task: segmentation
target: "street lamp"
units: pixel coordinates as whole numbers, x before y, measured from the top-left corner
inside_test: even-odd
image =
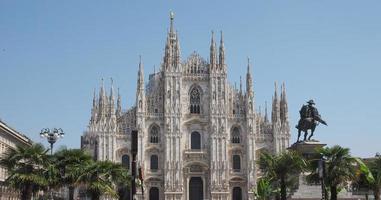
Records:
[[[50,144],[51,156],[53,153],[53,146],[56,141],[64,136],[64,133],[62,129],[60,128],[55,128],[51,131],[49,128],[45,128],[41,130],[40,135],[43,138],[47,138],[47,140]]]
[[[318,171],[319,177],[321,181],[322,196],[322,200],[328,199],[327,198],[327,193],[325,187],[325,180],[324,180],[326,175],[325,172],[326,159],[322,154],[321,157],[319,161],[318,162]]]

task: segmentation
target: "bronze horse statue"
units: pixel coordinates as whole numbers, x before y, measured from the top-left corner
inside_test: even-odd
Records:
[[[304,132],[304,140],[302,141],[307,141],[308,132],[308,130],[311,130],[311,134],[308,138],[308,140],[311,140],[311,136],[312,137],[316,127],[319,123],[326,125],[328,124],[322,119],[317,110],[313,105],[315,104],[313,100],[309,100],[311,101],[307,101],[308,105],[303,105],[302,109],[300,110],[300,114],[301,118],[299,121],[298,125],[296,127],[298,130],[298,137],[297,142],[300,142],[299,137],[300,139],[301,132]]]

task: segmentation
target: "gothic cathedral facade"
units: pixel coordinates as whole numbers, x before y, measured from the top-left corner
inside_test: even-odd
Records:
[[[228,83],[224,44],[222,36],[218,48],[212,33],[209,62],[196,53],[191,54],[187,59],[181,61],[178,33],[174,31],[174,18],[171,14],[170,27],[167,37],[163,61],[160,70],[149,75],[149,79],[145,82],[142,62],[140,60],[137,79],[136,104],[130,109],[123,111],[121,107],[121,99],[119,93],[115,94],[113,87],[107,93],[102,83],[98,95],[94,94],[93,104],[90,121],[87,129],[81,138],[81,147],[91,153],[96,160],[109,160],[122,163],[125,167],[130,168],[131,163],[130,140],[131,130],[138,130],[138,145],[137,165],[142,167],[144,174],[144,199],[189,200],[229,200],[253,199],[253,190],[260,173],[256,165],[259,153],[264,150],[276,153],[283,152],[289,145],[290,131],[285,87],[283,83],[279,97],[276,86],[272,102],[271,120],[267,117],[267,108],[263,114],[255,109],[255,96],[251,71],[250,61],[248,61],[246,77],[246,87],[242,88],[242,80],[238,89]],[[138,191],[138,199],[142,199],[142,192]]]

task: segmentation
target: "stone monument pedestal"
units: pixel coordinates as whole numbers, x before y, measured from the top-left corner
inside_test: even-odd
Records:
[[[307,183],[306,178],[306,176],[310,173],[303,173],[299,175],[299,185],[297,190],[291,195],[291,199],[296,200],[306,200],[304,199],[313,200],[320,200],[322,195],[321,189],[321,185],[319,184],[311,184]],[[316,151],[317,149],[322,148],[327,145],[315,140],[311,140],[313,141],[303,141],[295,143],[288,148],[288,150],[292,150],[297,152],[299,153],[307,160],[320,158],[320,156]]]
[[[306,159],[315,158],[317,157],[317,153],[316,150],[320,148],[322,148],[327,145],[319,142],[320,141],[314,140],[310,140],[312,141],[303,141],[295,143],[288,148],[288,150],[293,150],[299,153]]]

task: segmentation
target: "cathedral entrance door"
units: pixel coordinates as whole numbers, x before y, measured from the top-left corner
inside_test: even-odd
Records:
[[[202,177],[193,177],[190,179],[189,186],[189,200],[203,200],[203,182],[201,178]]]
[[[239,187],[234,187],[233,190],[233,198],[231,199],[236,200],[242,200],[242,189]]]

